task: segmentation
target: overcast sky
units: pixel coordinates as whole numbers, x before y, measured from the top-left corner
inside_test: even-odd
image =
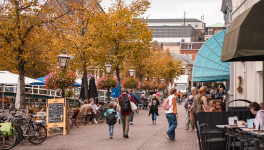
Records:
[[[151,19],[168,19],[179,18],[183,18],[184,14],[184,10],[186,13],[186,18],[195,18],[201,20],[201,17],[204,13],[204,20],[207,25],[211,25],[220,22],[220,23],[224,23],[223,18],[223,14],[220,10],[221,8],[222,0],[151,0],[151,7],[144,15],[145,19],[148,15],[150,20]],[[102,0],[101,4],[103,8],[107,8],[111,6],[112,2],[112,0]],[[127,4],[128,4],[133,0],[126,0]]]

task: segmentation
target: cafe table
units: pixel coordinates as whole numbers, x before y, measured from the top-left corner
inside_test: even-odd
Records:
[[[216,125],[217,128],[223,128],[227,127],[234,128],[246,128],[246,126],[236,126],[222,125]]]

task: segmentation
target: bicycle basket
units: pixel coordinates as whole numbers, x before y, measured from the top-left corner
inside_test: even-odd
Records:
[[[0,129],[3,133],[5,137],[6,135],[11,136],[13,134],[12,125],[12,123],[0,123],[1,126]]]

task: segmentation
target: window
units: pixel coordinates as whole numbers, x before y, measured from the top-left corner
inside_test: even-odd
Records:
[[[185,70],[181,70],[181,75],[185,75]]]
[[[198,25],[196,23],[195,28],[198,28]]]
[[[191,60],[192,58],[192,54],[188,54],[188,56]]]
[[[209,35],[213,35],[213,31],[209,31]]]

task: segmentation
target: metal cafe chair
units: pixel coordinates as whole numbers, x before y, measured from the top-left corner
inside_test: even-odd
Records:
[[[237,131],[240,138],[240,150],[254,150],[254,147],[248,147],[251,146],[253,145],[250,143],[253,139],[250,139],[247,134],[243,131],[241,131],[238,129],[236,129],[236,133]],[[247,147],[244,147],[245,146]]]
[[[208,149],[209,150],[210,150],[210,144],[213,143],[217,143],[221,142],[225,144],[225,138],[221,137],[213,138],[210,137],[211,132],[210,134],[210,130],[208,126],[209,125],[203,124],[201,125],[200,126],[200,127],[202,131],[203,134],[204,132],[204,139],[202,143],[203,147],[204,150]]]
[[[227,126],[228,140],[227,144],[228,146],[228,150],[232,149],[230,148],[233,147],[233,150],[235,150],[235,147],[240,147],[240,142],[238,142],[238,136],[237,138],[238,134],[235,134],[234,130],[232,128],[228,127]]]

